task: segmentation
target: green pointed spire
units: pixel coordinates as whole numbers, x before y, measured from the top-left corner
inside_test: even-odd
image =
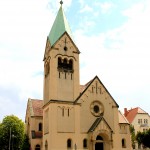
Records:
[[[71,31],[67,20],[63,10],[61,5],[57,15],[52,27],[48,37],[50,41],[51,46],[53,46],[58,39],[66,32],[67,32],[72,39],[73,40]]]

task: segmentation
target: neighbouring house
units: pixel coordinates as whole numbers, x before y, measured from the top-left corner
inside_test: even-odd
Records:
[[[129,110],[128,111],[126,107],[124,110],[124,115],[131,125],[132,124],[134,126],[135,132],[136,133],[139,131],[143,132],[148,130],[150,127],[150,118],[149,114],[139,107],[135,107],[137,108],[132,108]]]
[[[138,131],[143,132],[148,131],[146,130],[150,129],[150,118],[149,114],[139,107],[135,107],[137,108],[132,108],[129,110],[126,108],[124,108],[124,115],[130,124],[134,127],[135,131],[135,133],[136,135]],[[136,143],[136,140],[135,143],[136,148],[141,148],[141,146]]]

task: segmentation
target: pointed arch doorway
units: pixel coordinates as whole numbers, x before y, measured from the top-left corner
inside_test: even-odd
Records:
[[[96,150],[104,150],[104,143],[102,142],[104,142],[102,137],[98,135],[96,138],[95,149]]]

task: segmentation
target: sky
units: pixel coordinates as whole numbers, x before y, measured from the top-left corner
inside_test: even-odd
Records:
[[[63,8],[71,28],[74,40],[81,53],[80,56],[80,84],[85,84],[97,75],[118,104],[121,111],[125,108],[131,109],[138,106],[150,114],[150,16],[150,0],[101,0],[64,0]],[[47,37],[49,33],[60,6],[59,0],[7,0],[3,1],[0,1],[0,122],[5,116],[13,114],[24,120],[28,98],[37,99],[43,99],[43,59]]]

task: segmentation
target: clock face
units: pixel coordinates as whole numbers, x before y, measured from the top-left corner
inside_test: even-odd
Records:
[[[93,101],[95,102],[92,102],[90,106],[91,112],[93,115],[97,117],[103,115],[104,112],[104,108],[101,102],[97,101]]]

